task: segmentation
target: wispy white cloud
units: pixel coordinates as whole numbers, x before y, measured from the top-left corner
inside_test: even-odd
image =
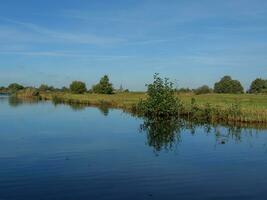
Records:
[[[26,40],[35,42],[39,41],[40,42],[62,42],[66,43],[87,44],[99,45],[110,44],[118,44],[126,40],[122,38],[110,37],[101,36],[88,33],[84,33],[64,31],[60,31],[47,28],[31,23],[23,22],[15,20],[7,19],[1,19],[6,22],[10,22],[11,26],[0,27],[0,39],[7,39],[2,36],[12,38],[12,37],[16,40],[20,39],[24,41]],[[20,27],[29,31],[25,33],[25,30],[21,30]],[[15,28],[12,24],[17,26]]]
[[[25,50],[21,51],[15,50],[4,50],[0,48],[0,55],[19,55],[35,57],[62,57],[77,58],[81,58],[97,60],[106,60],[127,59],[132,58],[135,56],[119,55],[98,55],[88,54],[85,52],[77,52],[59,51],[31,51]]]

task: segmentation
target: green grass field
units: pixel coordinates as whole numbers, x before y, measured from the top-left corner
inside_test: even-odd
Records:
[[[235,120],[238,120],[243,122],[262,123],[267,123],[267,95],[243,94],[209,94],[197,95],[190,93],[181,93],[177,94],[178,98],[182,101],[186,109],[190,110],[191,103],[191,99],[194,98],[198,107],[204,109],[207,104],[216,109],[221,116],[228,113],[234,103],[240,105],[241,113],[239,117],[235,116]],[[52,100],[55,102],[62,103],[81,104],[91,106],[103,106],[103,105],[115,108],[119,108],[130,111],[132,107],[142,99],[146,99],[146,93],[142,92],[138,92],[120,93],[111,95],[97,94],[92,94],[88,93],[84,94],[77,94],[58,92],[41,92],[40,95],[43,99],[48,100]],[[17,95],[23,97],[23,92],[20,94]]]
[[[246,109],[267,110],[267,95],[242,94],[212,94],[196,95],[190,93],[176,94],[185,104],[190,104],[192,98],[195,98],[197,103],[201,105],[206,105],[204,104],[209,103],[212,105],[226,106],[235,103],[239,103],[242,109]],[[120,93],[111,95],[95,94],[75,94],[58,92],[56,93],[52,92],[48,93],[49,92],[40,94],[44,97],[51,100],[53,96],[56,95],[66,100],[71,99],[78,102],[89,102],[92,104],[97,104],[100,102],[107,102],[113,105],[118,105],[118,107],[130,106],[136,103],[141,99],[145,99],[147,94],[140,92]]]
[[[177,96],[181,97],[179,98],[185,102],[190,103],[191,99],[191,98],[195,98],[197,102],[197,103],[202,104],[211,103],[209,104],[216,105],[225,106],[234,103],[240,103],[241,107],[244,109],[246,109],[267,110],[267,95],[244,94],[206,94],[202,95],[186,94],[182,94]]]

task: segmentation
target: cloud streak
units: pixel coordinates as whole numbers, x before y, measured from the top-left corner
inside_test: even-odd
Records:
[[[51,42],[80,44],[95,45],[101,45],[116,44],[126,41],[123,38],[107,37],[96,35],[88,33],[78,33],[73,32],[63,31],[54,30],[47,28],[31,23],[23,22],[15,20],[7,19],[1,19],[9,23],[17,26],[16,27],[15,29],[13,26],[9,27],[7,26],[5,30],[3,26],[0,30],[0,37],[4,35],[7,36],[12,37],[16,40],[17,36],[21,35],[22,33],[23,37],[17,37],[25,41],[26,40],[30,41],[31,40],[34,42]],[[18,28],[19,27],[25,29],[29,31],[28,33]],[[6,39],[4,38],[2,37],[2,39]]]

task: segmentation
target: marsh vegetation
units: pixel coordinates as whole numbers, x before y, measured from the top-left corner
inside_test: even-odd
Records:
[[[12,84],[7,88],[2,88],[2,91],[7,91],[21,98],[32,98],[44,100],[51,100],[55,103],[78,104],[85,106],[95,106],[116,108],[120,108],[128,112],[141,116],[166,117],[181,117],[189,120],[210,122],[237,123],[267,123],[267,97],[264,92],[266,91],[266,80],[262,79],[256,79],[252,82],[247,94],[243,94],[244,90],[239,81],[233,79],[229,76],[225,76],[215,84],[213,89],[205,85],[194,90],[186,89],[180,89],[174,88],[173,83],[168,79],[161,78],[158,74],[155,74],[153,83],[147,84],[147,92],[132,92],[122,89],[122,85],[118,90],[114,89],[107,75],[103,76],[98,83],[94,85],[88,90],[86,84],[81,81],[73,81],[69,87],[63,87],[60,89],[43,84],[38,88],[30,87],[25,87],[19,84]]]

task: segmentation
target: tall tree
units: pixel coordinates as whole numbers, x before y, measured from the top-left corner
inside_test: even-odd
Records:
[[[100,80],[98,84],[97,84],[92,87],[92,91],[95,93],[106,94],[112,94],[114,90],[113,87],[112,83],[109,82],[109,77],[106,75],[104,75]]]
[[[240,82],[238,80],[234,80],[229,76],[223,76],[220,81],[215,83],[214,88],[214,92],[217,93],[243,93],[244,91],[244,89]]]
[[[13,93],[14,92],[16,92],[20,90],[24,89],[24,86],[21,85],[17,83],[13,83],[8,86],[8,90]]]
[[[78,81],[73,81],[70,86],[71,93],[72,92],[76,94],[81,94],[86,92],[87,91],[86,84],[84,82]]]
[[[252,82],[250,86],[249,93],[258,93],[267,92],[267,80],[261,79],[262,78],[258,78],[253,81]]]

